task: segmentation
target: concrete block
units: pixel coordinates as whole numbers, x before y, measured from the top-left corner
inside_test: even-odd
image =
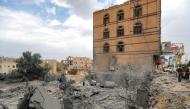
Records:
[[[118,85],[116,84],[114,84],[116,83],[111,81],[106,81],[104,87],[107,88],[114,88]]]

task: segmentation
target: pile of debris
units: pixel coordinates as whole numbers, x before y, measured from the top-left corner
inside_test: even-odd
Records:
[[[147,83],[143,84],[139,90],[137,91],[138,87],[133,86],[129,84],[125,87],[120,86],[115,83],[116,82],[110,81],[105,81],[105,83],[100,85],[100,84],[88,77],[86,77],[84,81],[80,82],[76,82],[71,80],[69,80],[63,75],[62,79],[63,83],[58,87],[63,90],[64,90],[64,92],[58,93],[50,87],[53,87],[49,84],[51,83],[43,84],[41,85],[43,86],[38,86],[34,88],[29,88],[29,90],[22,99],[18,105],[18,109],[36,108],[43,109],[48,109],[50,108],[59,109],[63,108],[68,109],[121,109],[125,108],[136,109],[142,109],[147,107],[148,93],[147,88],[146,90],[147,84]],[[127,81],[128,84],[131,81]],[[53,104],[50,107],[49,104]],[[45,88],[49,90],[47,90],[43,89]],[[47,94],[48,91],[50,94]],[[50,95],[51,93],[53,97]],[[59,100],[59,102],[56,101]],[[56,98],[58,99],[53,99]]]
[[[94,86],[74,86],[69,88],[69,93],[65,95],[64,96],[64,105],[65,109],[120,109],[125,108],[126,100],[126,94],[126,90],[122,88],[116,88],[112,89],[108,88],[102,88]],[[127,94],[130,95],[131,92],[128,92]]]
[[[12,86],[7,89],[0,90],[0,108],[9,109],[15,109],[18,104],[18,109],[26,109],[30,108],[47,109],[51,108],[56,109],[62,109],[60,108],[69,109],[122,109],[126,108],[139,109],[155,108],[160,109],[190,109],[190,85],[189,87],[190,82],[187,80],[183,80],[182,82],[178,82],[176,74],[172,74],[165,72],[155,72],[148,76],[140,87],[135,86],[130,80],[126,81],[126,86],[121,86],[116,83],[112,81],[105,81],[103,85],[101,82],[101,84],[91,79],[93,78],[86,77],[84,81],[74,81],[70,80],[68,81],[65,77],[64,83],[59,86],[56,81],[50,82],[43,82],[36,84],[31,85],[30,82],[28,87],[23,83],[22,85],[12,88]]]
[[[178,80],[176,76],[176,74],[171,74],[167,72],[158,72],[154,74],[154,78],[150,86],[149,93],[150,97],[149,102],[149,107],[152,107],[160,109],[190,109],[190,82],[187,80],[183,80],[182,82],[178,82]]]
[[[64,95],[63,99],[64,107],[66,109],[123,109],[127,108],[132,109],[140,109],[147,108],[148,104],[147,102],[148,98],[148,91],[147,84],[151,82],[146,82],[138,89],[139,87],[128,84],[127,85],[123,87],[116,84],[115,82],[111,81],[105,81],[104,84],[97,83],[97,82],[88,77],[86,77],[86,80],[80,83],[76,83],[71,85],[64,89]],[[125,82],[129,83],[132,81],[127,81]]]
[[[60,104],[54,97],[47,93],[45,89],[43,87],[39,86],[38,86],[34,88],[32,87],[30,87],[28,93],[27,92],[19,103],[17,109],[62,109],[61,105]]]

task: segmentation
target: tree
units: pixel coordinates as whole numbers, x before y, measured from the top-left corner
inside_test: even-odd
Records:
[[[77,69],[71,69],[69,73],[75,75],[77,74]]]
[[[36,69],[37,71],[39,67],[40,69],[40,64],[42,63],[41,56],[40,54],[33,54],[32,56],[32,53],[28,51],[24,52],[23,52],[21,57],[20,58],[16,60],[17,66],[19,71],[21,71],[29,73],[34,73]]]
[[[45,76],[45,73],[44,72],[48,73],[50,69],[49,68],[48,70],[46,65],[44,68],[40,65],[42,64],[41,55],[38,53],[31,55],[33,54],[29,51],[25,51],[27,52],[23,52],[21,57],[16,60],[17,65],[18,69],[18,72],[23,73],[25,76],[33,79],[34,76],[38,77],[42,77],[45,78],[42,76]]]
[[[187,66],[189,66],[190,68],[190,60],[187,64]]]
[[[59,62],[57,62],[57,72],[58,72],[62,71],[63,67],[63,65]]]

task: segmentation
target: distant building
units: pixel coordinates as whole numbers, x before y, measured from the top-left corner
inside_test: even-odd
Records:
[[[13,70],[17,69],[17,67],[16,62],[15,62],[17,58],[2,57],[0,57],[0,73],[6,73],[6,74],[11,72]],[[55,73],[57,73],[56,68],[57,70],[57,67],[56,60],[50,59],[44,59],[46,60],[42,60],[42,66],[45,66],[46,62],[52,69],[49,71],[54,74]]]
[[[15,63],[16,58],[2,57],[0,57],[0,73],[6,73],[7,74],[13,72],[11,71],[17,69],[16,62]]]
[[[75,57],[69,56],[65,58],[67,59],[66,60],[62,60],[61,62],[63,65],[63,69],[64,71],[68,70],[68,67],[73,65],[73,58]]]
[[[90,58],[82,57],[76,57],[74,58],[73,59],[73,65],[72,65],[74,69],[87,71],[88,70],[92,70],[92,60]]]
[[[94,69],[93,68],[93,63],[92,59],[85,57],[74,57],[70,56],[65,59],[67,60],[62,60],[61,63],[62,63],[64,67],[63,66],[63,70],[68,70],[68,71],[72,69],[77,69],[78,72],[84,72],[90,70]]]
[[[47,64],[51,67],[50,73],[55,74],[57,73],[57,61],[53,59],[46,59],[42,61],[42,66],[46,66],[44,65]]]
[[[168,65],[175,65],[173,64],[177,65],[177,60],[178,56],[176,55],[174,56],[170,56],[168,60]]]

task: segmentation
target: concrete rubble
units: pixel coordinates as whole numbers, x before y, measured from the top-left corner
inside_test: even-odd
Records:
[[[3,104],[0,104],[0,109],[10,109],[8,107]]]
[[[61,86],[58,85],[57,81],[47,82],[29,82],[29,86],[25,86],[25,83],[18,85],[13,84],[12,86],[2,89],[1,88],[0,95],[0,109],[4,106],[7,109],[16,109],[17,106],[19,107],[17,109],[27,109],[28,107],[40,109],[126,109],[124,108],[133,109],[190,109],[190,99],[189,94],[190,90],[189,81],[184,80],[180,83],[178,82],[175,74],[170,73],[158,72],[158,71],[149,75],[148,75],[144,82],[138,86],[132,86],[132,81],[127,79],[127,86],[122,85],[118,85],[115,81],[105,81],[101,84],[94,80],[90,78],[86,78],[82,81],[78,81],[68,80],[65,77],[65,82],[62,84],[63,88],[60,89]],[[25,102],[29,104],[20,106]]]
[[[61,106],[59,102],[53,97],[49,94],[47,92],[43,87],[39,86],[37,86],[37,87],[29,91],[29,93],[27,93],[23,99],[19,104],[17,109],[26,109],[30,108],[45,109],[61,109]]]
[[[69,90],[71,90],[68,94],[64,95],[63,99],[64,101],[64,105],[65,109],[123,109],[125,108],[126,100],[126,91],[122,87],[118,87],[113,89],[114,88],[101,88],[97,86],[74,86],[69,88]],[[133,92],[128,92],[127,95],[129,95],[133,94]],[[135,97],[134,98],[135,100]]]
[[[190,86],[190,82],[187,80],[182,80],[182,82],[178,82],[177,78],[175,73],[162,72],[158,72],[154,74],[154,78],[150,86],[149,93],[149,107],[160,109],[190,109]]]
[[[48,98],[49,98],[53,100],[54,102],[54,100],[58,101],[61,107],[62,105],[60,104],[64,104],[62,103],[63,99],[62,101],[63,94],[63,91],[59,89],[58,85],[56,81],[45,83],[42,81],[31,81],[30,83],[29,81],[29,86],[26,86],[25,83],[16,83],[10,84],[6,85],[8,84],[3,85],[3,88],[1,93],[0,94],[0,104],[4,104],[6,106],[10,109],[17,109],[17,105],[26,97],[23,96],[27,96],[28,92],[29,94],[30,87],[32,87],[34,88],[39,85],[41,87],[46,91],[42,91],[47,94],[45,94],[46,95],[48,95],[47,99]],[[50,93],[48,94],[46,93]]]

